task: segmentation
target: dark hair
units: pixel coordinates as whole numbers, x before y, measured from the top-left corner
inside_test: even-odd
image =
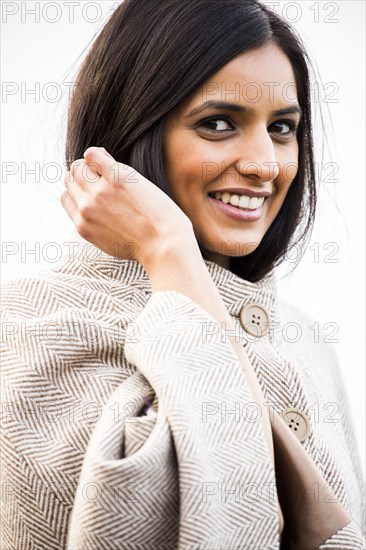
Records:
[[[316,192],[311,115],[309,61],[300,39],[287,23],[272,11],[255,0],[125,0],[115,11],[100,32],[82,65],[69,107],[66,150],[66,161],[69,168],[72,161],[83,156],[84,151],[90,146],[105,147],[117,161],[130,165],[170,196],[164,171],[162,143],[169,112],[237,55],[272,42],[278,45],[290,60],[295,76],[302,116],[298,130],[299,156],[298,172],[290,187],[280,211],[256,249],[248,255],[230,258],[230,270],[244,279],[254,282],[267,274],[284,259],[287,252],[295,245],[302,245],[310,235],[315,215]],[[203,258],[206,250],[199,243]]]

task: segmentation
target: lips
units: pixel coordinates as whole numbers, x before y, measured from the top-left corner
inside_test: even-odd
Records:
[[[219,192],[222,194],[226,192],[231,194],[232,195],[236,194],[237,195],[245,195],[249,197],[259,197],[257,198],[264,197],[269,197],[272,193],[269,191],[255,191],[251,189],[244,188],[240,188],[232,187],[234,188],[218,189],[209,193],[210,196],[214,197],[215,193]]]
[[[265,199],[264,197],[249,197],[246,195],[230,194],[227,192],[224,193],[216,192],[214,197],[216,200],[220,200],[225,204],[231,204],[232,206],[244,209],[254,210],[262,206]]]
[[[246,209],[235,206],[229,203],[226,203],[219,199],[210,196],[210,200],[221,212],[225,214],[229,217],[236,220],[251,222],[255,222],[261,218],[263,214],[263,205],[253,209]],[[249,200],[261,200],[252,198]],[[266,200],[262,198],[261,201]],[[238,195],[235,196],[238,198]]]

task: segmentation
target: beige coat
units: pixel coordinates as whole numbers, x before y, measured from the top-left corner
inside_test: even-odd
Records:
[[[88,251],[87,255],[64,259],[52,269],[9,283],[3,287],[2,418],[2,506],[1,549],[207,549],[248,550],[289,548],[279,530],[278,509],[281,492],[286,493],[286,473],[273,468],[264,436],[261,418],[236,355],[222,328],[210,315],[188,297],[175,291],[162,291],[151,296],[150,282],[142,266],[134,261],[119,261],[94,249],[94,260]],[[349,407],[337,360],[331,344],[313,342],[312,320],[278,299],[274,272],[257,283],[249,283],[211,261],[204,261],[237,328],[268,403],[286,422],[286,438],[302,466],[310,456],[314,472],[324,480],[329,502],[340,501],[352,520],[319,545],[319,549],[365,549],[364,502],[364,484]],[[307,530],[306,502],[315,501],[317,488],[297,484],[294,524]]]

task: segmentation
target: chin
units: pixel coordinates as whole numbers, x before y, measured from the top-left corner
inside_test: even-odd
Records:
[[[240,257],[249,255],[257,249],[260,242],[253,240],[248,239],[235,241],[211,239],[212,240],[198,241],[202,251],[203,250],[209,255],[213,257],[217,255],[229,258],[232,257]]]

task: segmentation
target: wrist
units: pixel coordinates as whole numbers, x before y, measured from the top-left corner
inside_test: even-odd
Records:
[[[192,227],[188,226],[183,232],[175,233],[160,239],[147,249],[145,255],[138,260],[151,278],[157,271],[161,272],[161,270],[171,264],[180,265],[184,264],[188,267],[203,262],[200,250]]]

